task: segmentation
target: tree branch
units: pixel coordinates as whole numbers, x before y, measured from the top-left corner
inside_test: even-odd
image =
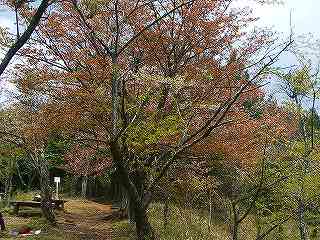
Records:
[[[35,29],[38,25],[42,16],[46,10],[49,4],[49,0],[42,0],[42,1],[37,10],[35,14],[32,18],[29,25],[22,35],[22,36],[18,38],[16,42],[12,45],[6,54],[0,65],[0,77],[6,68],[9,64],[11,60],[23,45],[28,41]]]

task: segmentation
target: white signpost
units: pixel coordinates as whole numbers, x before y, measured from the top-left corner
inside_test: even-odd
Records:
[[[59,189],[60,177],[54,177],[54,181],[56,184],[56,197],[57,201],[59,198],[59,194],[58,193]]]

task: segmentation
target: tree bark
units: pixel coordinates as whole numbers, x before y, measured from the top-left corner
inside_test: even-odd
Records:
[[[256,231],[257,229],[256,238],[257,239],[260,237],[262,228],[261,225],[260,217],[259,216],[258,217],[256,212],[256,214],[256,218],[255,216],[256,224]]]
[[[86,174],[84,177],[83,175],[82,184],[82,190],[81,194],[82,198],[86,198],[87,196],[87,191],[88,181],[88,177]]]
[[[53,224],[55,223],[55,217],[53,212],[52,201],[50,186],[47,183],[43,182],[41,184],[41,209],[43,213],[43,214],[48,221]]]
[[[309,240],[307,229],[307,225],[306,225],[304,216],[305,208],[304,203],[302,199],[299,199],[298,204],[298,220],[300,235],[301,240]]]
[[[136,202],[134,210],[135,210],[135,220],[136,226],[137,238],[140,240],[150,240],[154,239],[154,233],[148,219],[146,211],[140,204]]]
[[[38,160],[39,164],[40,186],[41,192],[41,206],[42,212],[45,217],[48,221],[49,223],[54,224],[55,224],[55,216],[53,211],[52,200],[52,190],[50,186],[50,181],[48,165],[47,161],[42,157],[41,158],[39,162]]]
[[[5,184],[5,190],[6,202],[6,206],[10,206],[9,205],[11,199],[12,187],[12,176],[10,173],[10,176],[6,179]]]
[[[212,219],[212,196],[210,190],[209,193],[209,213],[208,220],[209,232],[210,230]]]
[[[238,236],[239,220],[239,214],[236,204],[234,204],[232,203],[233,218],[232,235],[232,239],[234,240],[238,240]]]
[[[168,197],[165,199],[164,206],[164,227],[165,231],[167,229],[168,221],[169,205],[168,207],[169,202],[169,198]]]
[[[4,57],[1,63],[0,64],[0,77],[3,72],[4,72],[6,68],[9,64],[11,60],[14,56],[19,50],[29,39],[34,31],[38,25],[42,16],[46,10],[49,4],[49,0],[42,0],[35,14],[32,18],[29,25],[26,29],[22,36],[18,38],[16,42],[12,45]]]
[[[74,175],[72,177],[71,175],[70,190],[70,196],[72,197],[76,196],[76,193],[78,177]]]
[[[118,142],[112,142],[110,146],[112,156],[115,164],[117,168],[118,178],[120,179],[121,183],[126,190],[129,197],[131,206],[134,210],[134,218],[136,225],[136,229],[138,240],[154,239],[154,235],[150,224],[147,217],[146,210],[144,206],[142,198],[139,193],[136,186],[134,185],[129,176],[129,173],[125,167],[123,161],[124,161],[122,153],[121,148]]]
[[[5,229],[5,224],[2,213],[0,211],[0,227],[1,231],[4,231]]]

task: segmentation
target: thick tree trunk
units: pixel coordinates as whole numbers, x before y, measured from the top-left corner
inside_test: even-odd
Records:
[[[52,201],[50,186],[47,184],[43,182],[41,184],[41,206],[42,212],[45,217],[50,223],[54,224],[55,222],[55,217],[53,212]]]
[[[41,204],[41,209],[44,216],[47,219],[49,223],[54,224],[55,224],[55,216],[53,212],[52,205],[51,197],[46,196],[42,195]]]
[[[126,198],[127,202],[127,207],[126,205],[127,209],[128,217],[128,222],[131,224],[135,223],[135,211],[134,207],[133,200],[128,198],[127,200]]]
[[[305,208],[304,203],[302,199],[299,199],[298,204],[298,220],[300,235],[301,240],[307,240],[309,239],[307,229],[307,225],[306,225],[304,216]]]
[[[238,240],[238,223],[234,223],[233,227],[232,238],[234,240]]]
[[[118,136],[125,120],[121,114],[122,110],[121,100],[122,94],[122,83],[120,78],[119,80],[119,75],[118,56],[115,52],[112,56],[112,112],[111,116],[112,128],[112,132],[110,144],[110,148],[112,157],[114,163],[117,168],[118,176],[120,180],[122,185],[126,191],[130,200],[130,204],[133,204],[134,213],[134,217],[136,225],[137,236],[139,240],[154,239],[150,224],[147,217],[146,210],[144,206],[142,197],[137,186],[132,182],[130,178],[129,173],[125,166],[124,147],[119,142],[120,137]]]
[[[148,219],[146,211],[143,207],[144,206],[139,205],[139,203],[136,203],[135,208],[135,215],[136,231],[138,240],[150,240],[154,239],[154,234],[151,226]]]
[[[49,173],[48,164],[44,158],[41,158],[39,162],[40,166],[39,167],[40,183],[41,193],[41,206],[42,212],[45,217],[48,221],[49,223],[54,224],[55,224],[55,218],[53,210],[52,201],[52,190],[50,186],[50,180]]]
[[[134,217],[136,225],[136,229],[138,240],[154,239],[154,235],[150,224],[147,217],[146,211],[146,207],[144,206],[142,197],[139,194],[137,187],[134,185],[129,176],[129,172],[127,170],[124,166],[122,153],[119,144],[115,142],[111,144],[111,152],[115,163],[117,167],[117,171],[119,180],[121,180],[122,185],[127,192],[131,207],[134,209]]]

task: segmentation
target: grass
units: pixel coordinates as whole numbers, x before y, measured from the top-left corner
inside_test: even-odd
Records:
[[[153,203],[148,212],[148,216],[151,224],[158,238],[162,240],[201,240],[205,239],[212,240],[227,240],[231,239],[228,225],[222,220],[217,217],[214,218],[211,226],[209,230],[207,212],[193,209],[180,209],[176,206],[171,205],[167,229],[164,228],[163,205],[159,203]],[[292,220],[271,232],[264,240],[298,240],[300,239],[298,227],[296,221]],[[112,223],[112,235],[114,240],[135,240],[135,227],[126,220],[125,220]],[[242,222],[239,234],[239,240],[255,240],[257,233],[255,222],[253,216],[249,216]],[[316,240],[320,239],[320,229],[318,225],[313,226],[309,224],[310,236],[310,240]],[[267,224],[273,220],[266,217],[263,221]],[[262,229],[264,231],[270,227],[270,224]]]
[[[113,223],[112,224],[112,239],[115,240],[134,240],[136,239],[135,228],[133,224],[129,224],[128,221],[129,220],[123,220],[121,221],[117,221]]]
[[[67,239],[68,240],[72,240],[76,239],[71,235],[67,234],[56,228],[47,224],[46,220],[40,217],[24,218],[12,216],[6,214],[5,213],[4,218],[6,222],[6,226],[7,230],[2,232],[0,232],[0,239],[11,240],[16,239],[18,238],[10,236],[10,230],[14,229],[18,229],[23,226],[27,226],[34,230],[39,230],[40,228],[42,232],[38,235],[31,236],[25,237],[22,239],[29,240],[63,240]]]
[[[224,240],[228,239],[228,229],[225,223],[215,222],[209,230],[208,222],[208,218],[206,214],[194,209],[182,209],[182,210],[175,206],[171,206],[169,216],[167,229],[164,227],[163,210],[163,205],[159,203],[155,203],[151,205],[148,214],[149,220],[158,238],[162,240],[176,240],[180,239],[189,240],[201,240],[205,239],[212,240]],[[113,240],[132,240],[136,239],[133,225],[129,224],[127,220],[122,221],[113,222],[112,226]]]
[[[31,201],[37,193],[38,194],[40,193],[35,191],[33,192],[18,192],[12,197],[17,201]]]

